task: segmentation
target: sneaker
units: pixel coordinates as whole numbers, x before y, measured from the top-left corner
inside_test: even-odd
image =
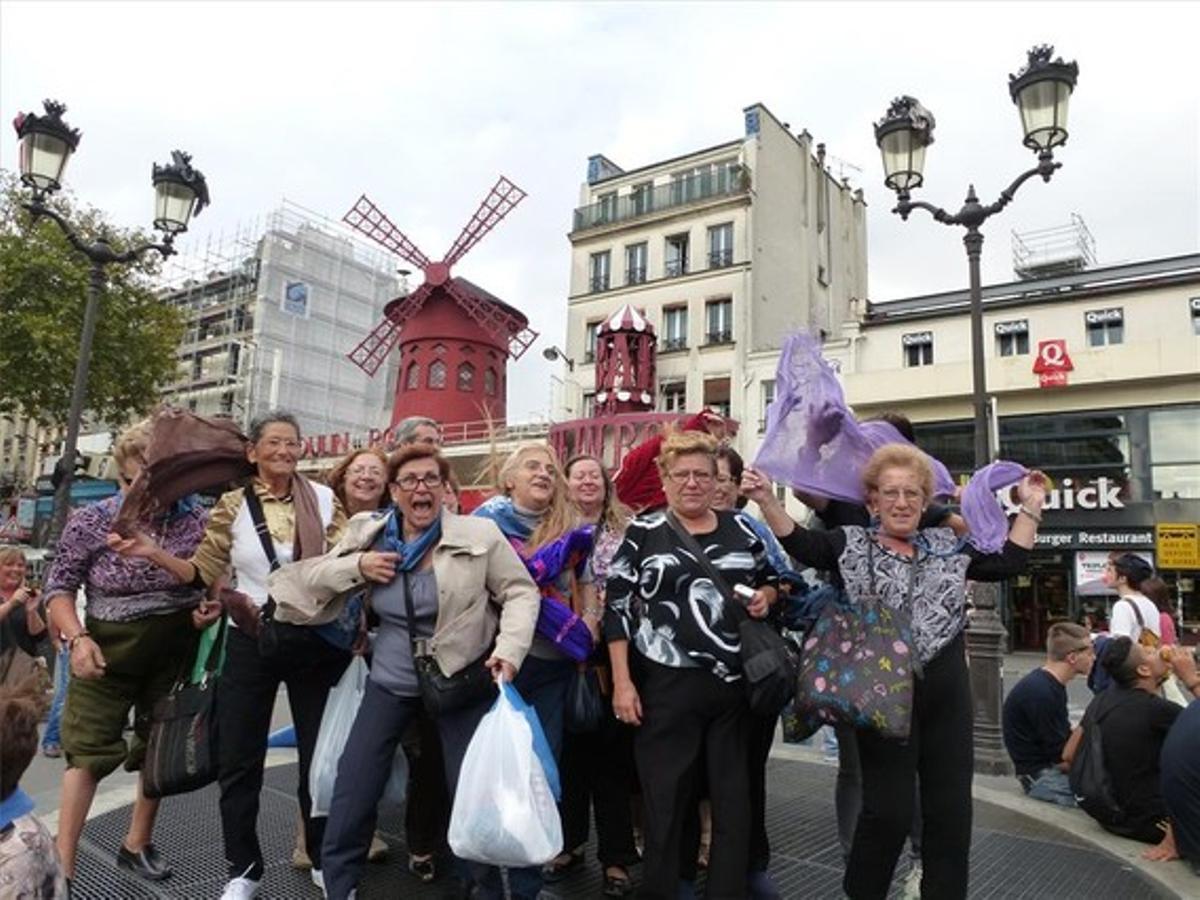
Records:
[[[42,753],[44,757],[57,759],[62,757],[62,750],[60,745],[56,743],[48,743],[42,746]]]
[[[252,900],[257,896],[260,885],[260,881],[242,877],[238,877],[230,880],[227,884],[219,900]]]
[[[321,892],[323,896],[326,894],[322,871],[314,868],[310,872],[311,879],[313,883]]]

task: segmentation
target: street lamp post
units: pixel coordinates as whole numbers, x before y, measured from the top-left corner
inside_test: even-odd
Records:
[[[983,241],[982,224],[1006,207],[1026,180],[1038,175],[1047,183],[1061,164],[1053,160],[1053,149],[1067,142],[1067,109],[1078,75],[1078,65],[1053,58],[1053,46],[1043,45],[1030,49],[1026,66],[1009,80],[1010,97],[1018,108],[1024,133],[1023,144],[1037,153],[1037,164],[1014,179],[994,203],[983,205],[970,184],[963,207],[953,214],[938,206],[911,199],[911,191],[922,185],[925,150],[933,142],[934,116],[912,96],[897,97],[874,130],[882,157],[886,186],[897,193],[898,202],[893,211],[906,221],[913,210],[922,209],[943,225],[962,226],[969,268],[974,449],[974,466],[979,469],[990,461],[989,425],[984,348],[980,263]],[[968,634],[975,710],[976,770],[999,774],[1007,771],[1010,764],[1002,746],[1000,720],[1002,693],[1001,667],[1006,633],[997,611],[998,585],[977,583],[972,585],[973,606]]]
[[[20,114],[13,123],[20,141],[19,160],[22,183],[31,188],[32,198],[24,204],[35,222],[43,216],[54,221],[74,248],[87,257],[91,264],[79,354],[76,365],[65,439],[56,489],[51,527],[47,542],[52,552],[62,531],[69,509],[79,430],[84,406],[90,361],[101,295],[105,284],[105,266],[134,262],[151,249],[164,257],[174,254],[174,237],[186,231],[190,220],[210,201],[204,175],[190,166],[190,155],[174,150],[171,165],[153,165],[152,180],[156,194],[154,227],[164,233],[161,243],[147,243],[118,253],[103,233],[90,241],[80,236],[47,201],[60,188],[67,163],[77,147],[82,134],[62,120],[67,106],[47,99],[43,104],[46,115]]]

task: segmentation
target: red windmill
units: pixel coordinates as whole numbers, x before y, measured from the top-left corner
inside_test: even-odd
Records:
[[[440,263],[432,261],[363,194],[343,221],[424,272],[424,281],[412,294],[394,299],[385,307],[383,320],[347,355],[351,361],[373,376],[399,339],[401,362],[391,425],[410,415],[427,415],[447,424],[489,419],[505,422],[506,374],[507,355],[517,360],[538,337],[521,312],[464,278],[451,276],[451,268],[491,230],[527,195],[523,190],[501,176]]]

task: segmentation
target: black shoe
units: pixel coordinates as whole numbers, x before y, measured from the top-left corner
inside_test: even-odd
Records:
[[[117,853],[117,862],[118,868],[126,869],[141,878],[150,881],[162,881],[172,876],[172,869],[164,863],[152,844],[147,843],[140,852],[129,851],[123,844]]]
[[[547,883],[556,883],[564,879],[572,872],[584,864],[584,850],[580,848],[576,850],[561,854],[554,860],[546,864],[543,868],[543,880]]]

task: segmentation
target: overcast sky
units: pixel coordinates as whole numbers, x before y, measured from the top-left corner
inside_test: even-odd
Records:
[[[548,342],[563,343],[569,263],[568,230],[589,154],[601,153],[628,169],[743,136],[742,108],[760,100],[780,119],[826,143],[833,167],[867,193],[870,297],[879,300],[966,286],[966,264],[959,233],[917,213],[906,225],[892,215],[871,128],[897,93],[915,94],[937,117],[936,144],[929,150],[923,198],[956,210],[972,180],[986,203],[1034,159],[1023,145],[1007,82],[1033,44],[1047,42],[1081,67],[1061,169],[1050,184],[1028,182],[1009,209],[985,226],[984,283],[1011,278],[1011,232],[1061,225],[1077,212],[1094,234],[1101,265],[1194,252],[1200,239],[1200,90],[1195,61],[1200,8],[1196,3],[1040,2],[978,3],[544,3],[108,2],[65,3],[0,0],[0,118],[5,122],[49,96],[69,104],[68,121],[85,135],[68,172],[68,187],[123,225],[150,224],[149,166],[176,147],[189,150],[208,178],[214,202],[180,243],[195,246],[265,214],[284,197],[337,219],[364,190],[431,256],[439,259],[500,172],[514,179],[530,196],[455,269],[525,311],[543,339],[510,373],[509,419],[516,422],[547,408],[550,367],[537,351]],[[0,166],[14,168],[15,134],[0,135]]]

